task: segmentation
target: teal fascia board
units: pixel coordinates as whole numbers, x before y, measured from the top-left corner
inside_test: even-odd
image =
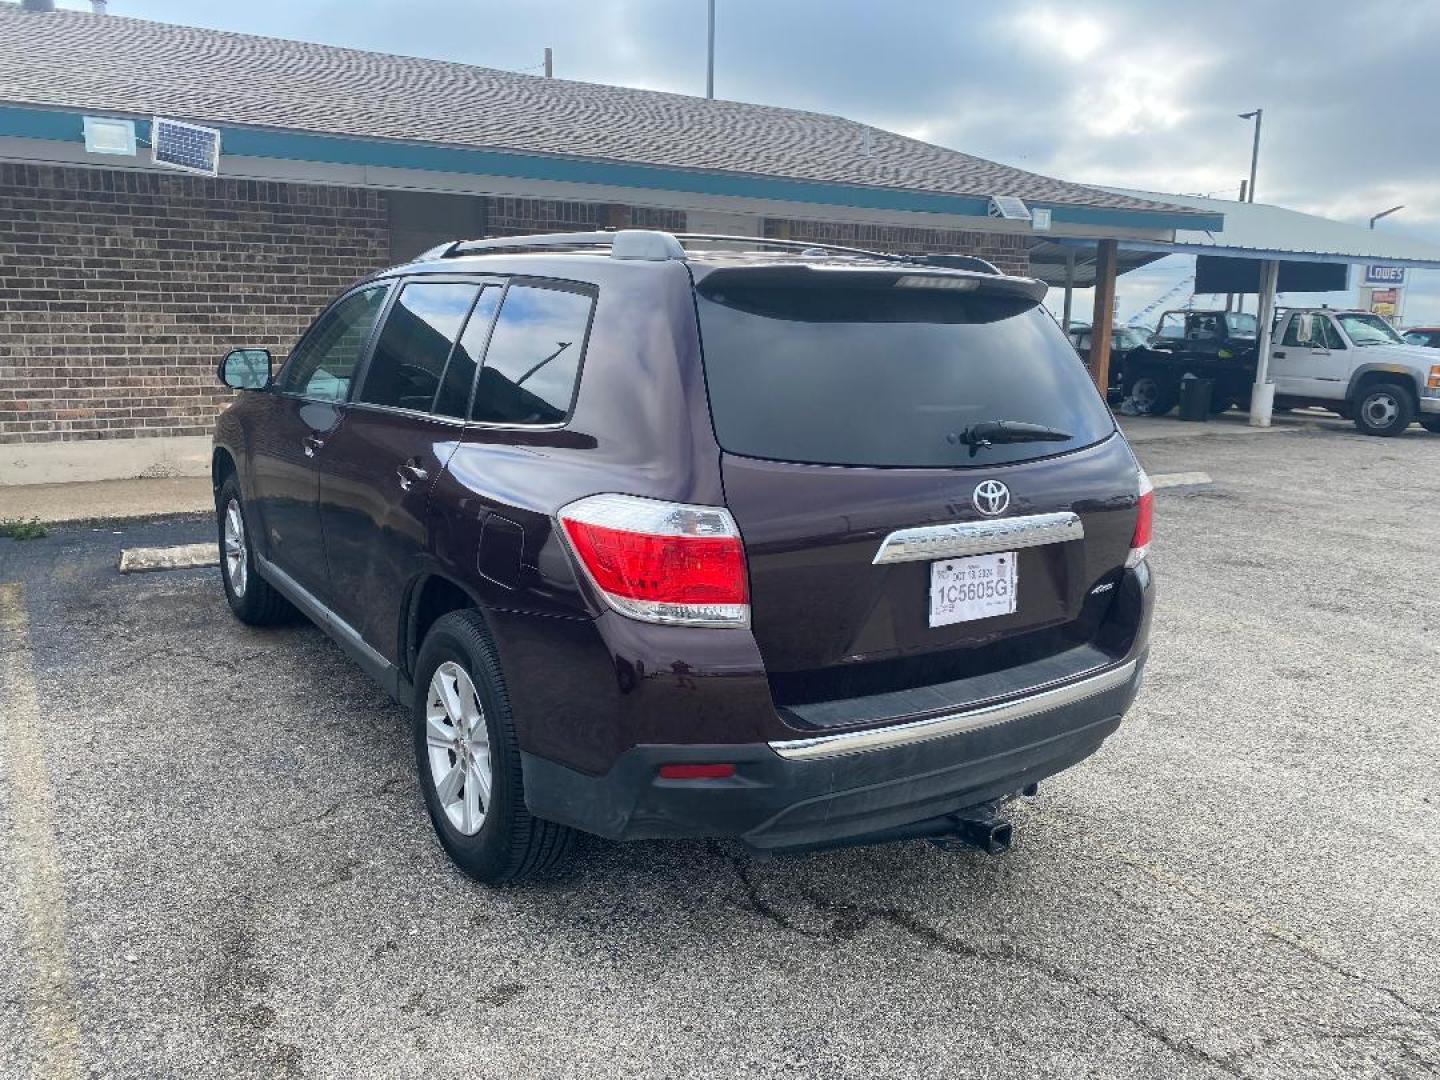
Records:
[[[358,166],[371,166],[670,191],[871,209],[986,217],[989,205],[987,197],[799,180],[493,150],[472,149],[393,139],[368,139],[284,130],[219,125],[225,154]],[[1051,209],[1053,221],[1071,224],[1159,229],[1220,229],[1223,216],[1201,217],[1164,212],[1038,203]],[[0,106],[0,136],[83,142],[82,111]],[[148,120],[137,118],[137,136],[148,140]]]

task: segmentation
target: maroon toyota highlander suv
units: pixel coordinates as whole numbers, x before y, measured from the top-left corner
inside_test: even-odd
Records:
[[[1004,847],[1003,801],[1093,753],[1118,725],[1141,683],[1151,611],[1151,487],[1073,350],[1040,303],[1046,286],[962,257],[908,257],[762,241],[729,242],[639,230],[458,242],[355,284],[321,314],[274,377],[266,350],[235,350],[220,365],[224,384],[245,391],[218,421],[213,462],[224,590],[239,619],[263,625],[303,611],[411,712],[420,783],[439,841],[462,868],[490,884],[517,879],[557,860],[577,829],[611,838],[734,837],[756,849],[791,850],[924,836]]]

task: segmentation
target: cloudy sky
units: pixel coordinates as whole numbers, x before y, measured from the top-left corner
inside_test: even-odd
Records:
[[[836,113],[994,160],[1076,181],[1231,197],[1248,174],[1251,128],[1235,114],[1261,106],[1266,110],[1257,194],[1263,200],[1359,223],[1401,202],[1406,208],[1378,226],[1440,241],[1440,0],[1406,0],[1385,4],[1348,0],[1186,1],[1142,0],[983,3],[964,0],[718,0],[716,96]],[[112,13],[538,72],[544,46],[553,47],[559,77],[689,93],[704,93],[705,0],[109,0]],[[1185,277],[1189,261],[1174,256],[1121,280],[1122,319]],[[1407,322],[1440,322],[1440,271],[1419,273],[1407,302]],[[61,0],[60,7],[87,7],[81,0]]]

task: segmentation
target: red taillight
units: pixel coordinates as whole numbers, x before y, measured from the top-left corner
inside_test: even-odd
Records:
[[[718,626],[746,626],[749,619],[748,586],[743,545],[732,518],[724,508],[683,505],[623,495],[599,495],[583,499],[562,509],[559,517],[572,548],[591,579],[609,605],[627,616],[652,622]]]
[[[1126,567],[1134,567],[1146,558],[1152,535],[1154,493],[1151,481],[1142,469],[1139,475],[1139,490],[1136,522],[1126,563]]]
[[[732,777],[735,773],[735,766],[731,764],[672,764],[662,765],[659,769],[659,778],[675,780],[721,779]]]

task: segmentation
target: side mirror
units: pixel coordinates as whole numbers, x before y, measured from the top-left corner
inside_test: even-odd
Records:
[[[272,357],[267,349],[236,349],[228,353],[220,363],[218,373],[221,384],[231,388],[241,390],[258,390],[268,386],[272,376]]]

